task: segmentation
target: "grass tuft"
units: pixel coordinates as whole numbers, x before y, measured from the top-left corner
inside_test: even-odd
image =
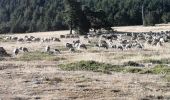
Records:
[[[56,61],[65,60],[65,58],[61,58],[56,56],[57,55],[54,55],[47,53],[36,51],[37,52],[32,52],[24,53],[18,58],[15,59],[18,61],[38,61],[42,60],[51,61]]]

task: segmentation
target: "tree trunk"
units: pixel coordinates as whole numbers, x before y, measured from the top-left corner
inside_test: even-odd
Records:
[[[73,26],[72,27],[72,22],[71,20],[70,27],[70,34],[72,34]]]
[[[143,27],[145,25],[145,21],[144,8],[144,4],[142,4],[142,17]]]

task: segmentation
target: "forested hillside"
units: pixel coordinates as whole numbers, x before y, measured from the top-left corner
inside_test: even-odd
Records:
[[[64,6],[63,1],[65,0],[0,0],[0,33],[6,33],[10,32],[14,33],[19,32],[25,32],[46,31],[50,31],[68,29],[68,27],[66,23],[65,22]],[[91,10],[100,10],[100,9],[104,10],[107,16],[107,17],[113,26],[128,25],[138,25],[142,24],[142,6],[143,4],[145,21],[146,25],[153,25],[156,23],[160,23],[164,22],[166,23],[170,21],[170,0],[78,0],[82,2],[82,5],[86,5],[86,6],[90,7]]]

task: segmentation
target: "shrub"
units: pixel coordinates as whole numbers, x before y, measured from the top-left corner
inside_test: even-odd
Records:
[[[94,61],[79,61],[81,62],[72,63],[64,65],[63,64],[58,66],[60,67],[60,68],[64,70],[73,71],[78,71],[76,70],[81,71],[88,71],[99,72],[110,73],[110,71],[112,71],[119,72],[123,70],[123,67],[121,66],[108,64],[96,62]]]
[[[141,66],[139,63],[131,61],[127,62],[125,62],[124,65],[127,66],[135,66],[136,67]]]

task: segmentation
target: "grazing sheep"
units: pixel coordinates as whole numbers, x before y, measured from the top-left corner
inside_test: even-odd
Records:
[[[45,52],[50,52],[50,46],[46,46],[45,48]]]
[[[78,46],[79,50],[81,47],[83,49],[87,49],[87,46],[84,44],[79,44],[79,48]]]
[[[24,35],[24,38],[28,38],[27,34],[25,37]]]
[[[75,40],[77,41],[73,41],[73,45],[74,44],[80,43],[80,40]]]
[[[30,36],[31,40],[32,39],[36,38],[34,36]]]
[[[22,38],[18,38],[18,40],[16,41],[20,42],[24,42],[24,39]]]
[[[146,43],[151,45],[152,44],[152,40],[150,39],[149,38],[146,42]]]
[[[127,49],[131,49],[132,48],[132,44],[128,44],[124,47]]]
[[[14,56],[15,55],[18,55],[20,50],[17,48],[16,47],[13,51]]]
[[[69,50],[72,54],[73,52],[74,54],[75,50],[74,48],[70,48]]]
[[[159,47],[163,46],[162,42],[160,40],[157,44],[158,48]]]
[[[71,49],[69,48],[73,48],[73,45],[69,43],[66,43],[66,48]]]
[[[138,49],[143,49],[143,45],[141,44],[137,44],[136,47]]]
[[[160,38],[159,42],[164,43],[165,43],[165,42],[164,38]]]
[[[124,49],[122,45],[117,45],[117,49],[119,49],[123,51],[123,49]]]
[[[39,38],[33,38],[32,41],[36,42],[40,42],[42,40]]]
[[[26,38],[25,41],[30,42],[33,40],[30,38]]]
[[[23,47],[23,52],[29,52],[27,48],[25,47]]]
[[[19,50],[23,50],[23,47],[19,47]]]
[[[70,38],[70,35],[66,35],[66,38]]]
[[[110,48],[116,49],[118,47],[116,45],[112,45],[112,47]]]
[[[62,41],[58,38],[53,38],[53,41],[56,42],[60,42]]]
[[[54,49],[54,53],[58,53],[61,54],[60,50],[58,49]]]
[[[60,35],[60,38],[65,38],[65,35]]]
[[[18,37],[12,37],[12,40],[18,40]]]
[[[84,39],[88,39],[88,35],[86,35],[85,34]]]
[[[99,40],[98,46],[101,47],[108,49],[109,46],[108,45],[106,41],[102,40],[100,42]]]
[[[7,52],[6,51],[3,47],[0,47],[0,57],[7,56],[8,56]]]

